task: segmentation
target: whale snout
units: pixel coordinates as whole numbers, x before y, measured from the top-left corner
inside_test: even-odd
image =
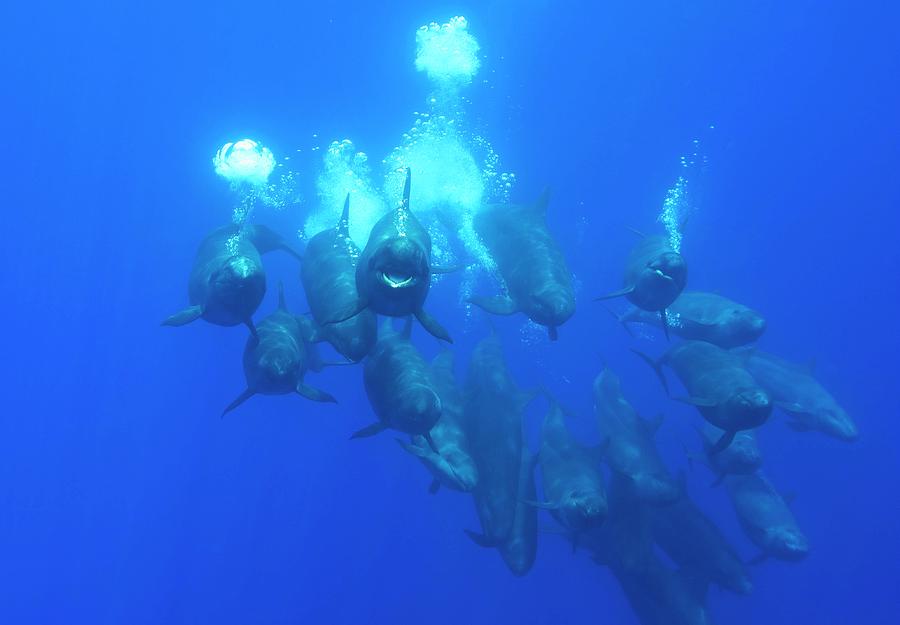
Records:
[[[549,326],[558,326],[563,324],[574,314],[575,308],[574,298],[568,293],[560,289],[552,289],[538,293],[532,299],[532,305],[531,318],[537,323]]]
[[[660,279],[670,281],[680,288],[685,284],[687,276],[687,265],[682,255],[676,252],[666,252],[658,257],[650,263],[649,267]]]

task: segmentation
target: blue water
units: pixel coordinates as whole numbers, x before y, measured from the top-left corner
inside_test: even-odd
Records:
[[[467,92],[470,113],[518,180],[511,199],[528,202],[547,184],[554,190],[548,217],[580,285],[578,311],[554,344],[533,338],[520,316],[495,320],[520,385],[544,384],[580,415],[571,426],[588,440],[593,433],[589,383],[605,361],[622,376],[624,391],[643,414],[666,413],[659,444],[673,472],[687,467],[681,443],[693,444],[696,412],[666,399],[652,373],[627,350],[634,345],[658,355],[666,345],[659,336],[633,342],[591,298],[619,286],[621,266],[634,237],[624,226],[652,231],[666,191],[681,172],[678,159],[700,137],[707,158],[700,205],[684,231],[691,288],[719,291],[764,313],[770,325],[760,345],[799,362],[816,357],[818,377],[854,417],[862,434],[855,444],[790,431],[776,414],[761,434],[767,474],[782,490],[798,494],[792,509],[812,545],[809,559],[797,564],[770,562],[754,568],[754,595],[742,599],[712,588],[707,602],[717,624],[896,623],[900,512],[898,353],[900,158],[900,60],[893,3],[763,2],[571,2],[252,4],[31,3],[1,9],[0,63],[4,241],[2,248],[3,406],[0,430],[0,623],[18,624],[558,623],[637,623],[612,576],[553,535],[541,535],[537,562],[527,578],[513,578],[495,552],[475,547],[461,530],[479,528],[469,496],[448,492],[428,495],[429,475],[386,434],[363,442],[347,436],[373,420],[358,368],[336,367],[308,379],[339,398],[338,406],[313,404],[296,397],[256,397],[223,420],[218,414],[245,386],[239,359],[247,331],[203,324],[161,329],[160,321],[186,304],[186,279],[199,239],[230,219],[235,196],[212,169],[210,158],[223,142],[251,135],[281,154],[293,154],[305,202],[280,212],[260,209],[256,217],[288,235],[297,231],[316,202],[315,180],[326,143],[349,136],[379,164],[423,104],[429,85],[413,66],[416,27],[463,13],[482,46],[483,68]],[[477,312],[468,323],[458,302],[457,275],[434,286],[428,305],[457,338],[459,370],[488,326]],[[690,492],[749,560],[757,553],[741,533],[724,493],[699,466],[688,474]],[[265,258],[270,283],[284,279],[291,309],[306,310],[295,261],[275,254]],[[413,339],[430,356],[436,343],[417,329]],[[528,411],[530,435],[536,433],[543,405]],[[270,288],[257,318],[275,307],[275,288]]]

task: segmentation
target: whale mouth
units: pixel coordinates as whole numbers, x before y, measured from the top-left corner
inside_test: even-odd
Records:
[[[665,273],[661,270],[657,268],[654,268],[654,272],[657,276],[661,278],[669,281],[673,281],[675,279],[672,277]]]
[[[416,281],[415,276],[402,273],[388,271],[379,272],[379,277],[384,284],[390,288],[395,289],[405,288],[413,285]]]

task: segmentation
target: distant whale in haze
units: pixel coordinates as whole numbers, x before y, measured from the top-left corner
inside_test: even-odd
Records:
[[[736,432],[732,441],[726,449],[713,453],[716,444],[726,432],[706,421],[703,426],[698,429],[703,447],[703,457],[706,464],[718,476],[711,486],[718,486],[728,474],[748,474],[756,472],[762,465],[762,456],[759,448],[755,428]]]
[[[200,318],[217,325],[230,326],[246,324],[252,333],[256,333],[252,318],[266,293],[266,279],[260,255],[279,248],[300,259],[300,255],[286,244],[282,238],[266,226],[249,224],[241,226],[231,224],[217,229],[205,238],[199,247],[189,279],[189,307],[164,320],[162,325],[181,326]]]
[[[617,317],[628,331],[628,323],[642,323],[659,327],[666,323],[668,331],[684,339],[707,341],[726,349],[748,344],[757,341],[766,329],[766,321],[761,314],[752,309],[717,294],[702,292],[684,292],[665,309],[671,318],[671,325],[668,318],[664,321],[659,314],[648,312],[638,307],[634,307]]]
[[[675,501],[679,495],[678,487],[662,460],[656,447],[656,434],[662,422],[661,417],[653,421],[644,420],[623,396],[618,376],[607,367],[596,378],[593,385],[593,402],[600,433],[604,440],[600,449],[604,460],[614,472],[622,477],[624,486],[637,500],[654,505],[666,505]]]
[[[809,551],[808,540],[799,527],[786,501],[761,473],[746,475],[730,475],[724,481],[739,521],[745,533],[755,545],[761,549],[761,553],[753,562],[759,562],[770,556],[782,560],[797,561],[806,557]]]
[[[398,441],[406,451],[419,458],[435,477],[428,491],[435,494],[441,485],[451,489],[465,492],[470,491],[477,485],[479,477],[477,466],[473,458],[465,428],[465,415],[461,393],[457,386],[453,370],[453,352],[443,350],[431,363],[431,374],[434,387],[441,401],[441,417],[429,432],[434,449],[422,435],[414,435],[411,442]]]
[[[739,356],[710,343],[702,341],[685,341],[671,347],[658,361],[636,350],[632,350],[653,368],[668,394],[668,384],[662,370],[662,364],[669,364],[689,393],[688,397],[676,398],[695,406],[708,422],[724,431],[722,437],[709,449],[709,453],[718,453],[727,448],[738,431],[759,427],[769,418],[773,405],[770,396],[745,368]]]
[[[577,442],[566,426],[562,410],[556,401],[552,400],[541,430],[541,444],[539,456],[545,502],[538,502],[537,506],[548,510],[558,523],[572,534],[573,540],[577,540],[579,533],[602,524],[607,515],[608,509],[604,480],[595,456]]]
[[[377,338],[377,321],[375,313],[368,309],[363,310],[354,316],[338,323],[326,323],[347,308],[356,306],[359,299],[356,281],[356,267],[360,252],[349,235],[349,220],[350,194],[347,194],[342,215],[336,227],[316,234],[308,243],[304,253],[304,261],[301,267],[301,279],[311,312],[320,329],[319,336],[330,343],[338,352],[354,362],[359,362],[369,353]]]
[[[224,409],[223,416],[257,393],[269,395],[296,393],[308,399],[321,402],[336,402],[334,398],[329,394],[305,384],[303,380],[304,375],[311,367],[311,354],[306,345],[303,324],[287,310],[282,286],[279,282],[279,305],[276,311],[262,320],[258,327],[256,336],[248,337],[243,356],[243,366],[248,388]]]
[[[854,421],[827,390],[814,378],[811,366],[794,364],[758,349],[752,349],[741,353],[745,365],[752,376],[772,395],[776,406],[788,414],[792,418],[788,425],[796,431],[805,431],[814,430],[844,441],[855,441],[858,437],[858,429]]]
[[[533,205],[487,205],[474,217],[474,229],[489,251],[508,289],[508,294],[489,297],[474,296],[469,301],[492,314],[507,315],[522,312],[535,323],[546,326],[551,340],[556,340],[559,327],[575,313],[575,298],[571,274],[561,250],[547,228],[546,219],[549,192],[545,191]]]
[[[701,511],[688,495],[683,473],[680,477],[680,497],[675,503],[662,507],[655,507],[649,510],[654,541],[679,566],[696,572],[723,588],[742,595],[751,594],[752,584],[744,564],[718,527]]]
[[[632,248],[626,266],[623,283],[624,288],[594,299],[599,300],[624,296],[633,304],[642,310],[659,313],[663,327],[668,337],[668,325],[666,319],[666,308],[675,301],[685,287],[687,276],[687,265],[681,254],[673,249],[667,237],[658,235],[646,236],[641,234],[641,240]]]
[[[482,533],[466,530],[467,535],[479,546],[497,548],[510,570],[516,575],[524,575],[531,566],[534,558],[533,546],[536,542],[536,508],[524,503],[525,499],[534,500],[533,457],[524,445],[523,432],[523,415],[525,407],[535,394],[519,390],[509,373],[499,338],[494,333],[478,343],[472,355],[465,387],[467,432],[479,472],[479,482],[472,492],[477,514],[482,527]]]
[[[383,216],[373,227],[367,243],[356,265],[356,284],[359,296],[356,302],[346,306],[342,311],[331,316],[327,323],[332,324],[348,320],[368,308],[376,313],[394,317],[414,315],[428,332],[439,339],[452,342],[447,331],[422,308],[428,294],[433,273],[441,273],[447,270],[431,266],[432,243],[428,232],[410,210],[411,173],[407,168],[402,200],[397,209]]]

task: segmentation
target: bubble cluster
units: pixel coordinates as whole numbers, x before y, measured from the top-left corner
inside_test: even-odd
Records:
[[[480,61],[478,57],[479,45],[476,39],[468,31],[468,23],[464,16],[455,16],[445,24],[430,23],[419,28],[416,34],[417,49],[415,63],[417,70],[426,72],[431,81],[461,85],[470,83],[480,67]]]
[[[687,181],[683,176],[679,176],[674,186],[667,191],[662,210],[658,218],[663,224],[669,236],[670,245],[676,252],[680,252],[682,239],[681,226],[684,218],[687,214],[689,206],[686,199],[686,191]]]
[[[349,223],[350,237],[359,248],[365,247],[370,232],[375,223],[387,212],[388,206],[371,183],[371,176],[367,155],[357,150],[351,140],[345,139],[341,141],[333,141],[323,153],[322,168],[316,182],[318,196],[320,201],[317,210],[309,215],[305,223],[303,231],[305,237],[309,238],[320,232],[335,227],[341,215],[345,198],[350,193],[350,216]]]
[[[708,159],[701,147],[701,140],[694,138],[691,143],[691,148],[689,152],[681,156],[679,160],[682,172],[678,177],[674,185],[667,191],[658,220],[663,224],[669,236],[670,244],[676,252],[681,252],[682,236],[681,230],[685,221],[696,208],[696,192],[697,180],[708,163]],[[709,126],[709,130],[713,130],[715,126]]]
[[[265,185],[276,164],[274,155],[270,150],[252,139],[244,139],[233,143],[229,142],[220,148],[212,160],[217,174],[234,184],[245,183],[255,187],[259,187]]]
[[[476,211],[481,205],[485,191],[482,171],[467,145],[454,120],[442,115],[418,113],[413,128],[403,135],[403,142],[392,150],[384,162],[387,169],[384,187],[385,195],[393,204],[399,201],[403,187],[406,167],[412,170],[411,205],[416,213],[423,211],[441,211],[445,213],[456,214]]]

